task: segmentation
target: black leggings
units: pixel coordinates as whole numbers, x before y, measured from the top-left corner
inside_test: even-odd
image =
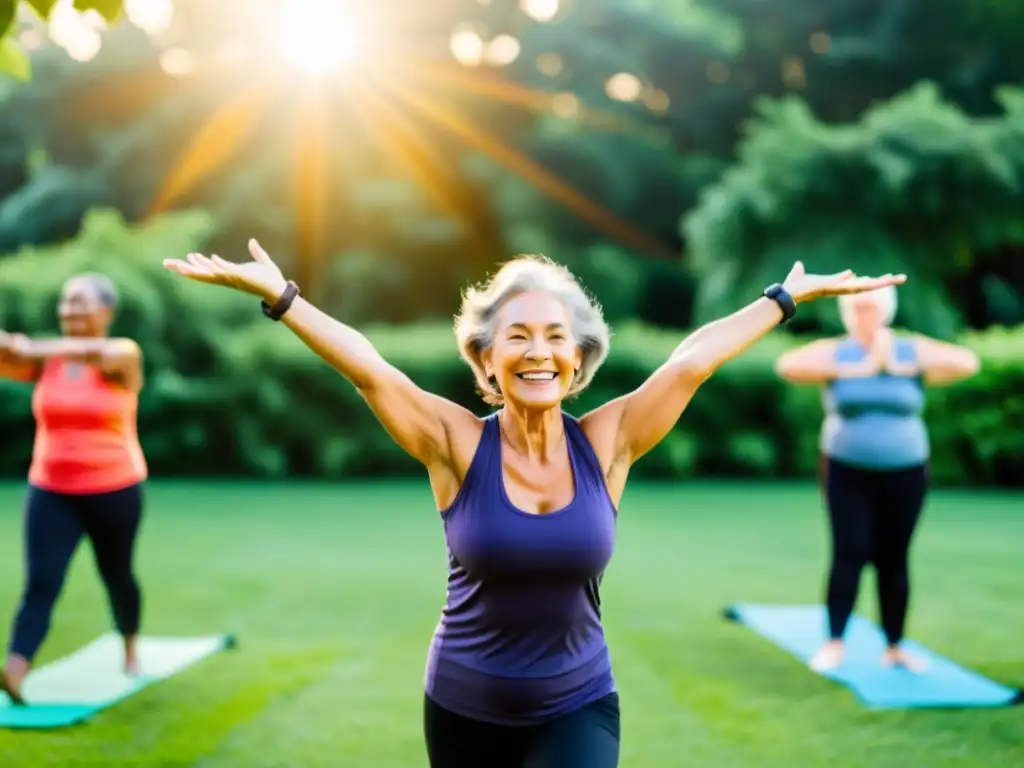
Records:
[[[90,539],[97,567],[107,591],[116,627],[123,636],[134,636],[139,630],[141,607],[140,589],[133,572],[133,552],[141,517],[142,503],[142,485],[135,485],[118,491],[92,495],[72,495],[56,493],[29,486],[24,526],[26,579],[20,605],[15,615],[9,651],[32,661],[49,629],[53,609],[60,594],[70,561],[83,535]]]
[[[826,466],[824,482],[832,536],[832,560],[827,589],[827,601],[830,635],[834,640],[842,637],[856,600],[862,569],[870,562],[875,568],[882,627],[889,645],[894,645],[902,640],[909,599],[908,555],[912,537],[926,497],[928,481],[927,465],[898,470],[879,471],[856,468],[829,459]]]
[[[612,693],[591,704],[548,723],[537,726],[505,726],[473,720],[451,712],[426,697],[424,709],[424,727],[430,768],[617,768],[620,746],[620,714],[618,693]]]

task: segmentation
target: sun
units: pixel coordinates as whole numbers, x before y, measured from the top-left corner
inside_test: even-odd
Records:
[[[282,56],[287,63],[299,71],[309,75],[323,75],[343,67],[358,58],[360,52],[358,16],[354,13],[341,13],[337,3],[326,0],[306,0],[299,2],[292,0],[286,16],[275,30],[275,37]]]
[[[248,12],[238,25],[237,50],[243,54],[231,66],[241,77],[229,99],[212,111],[174,163],[147,207],[148,217],[167,210],[237,156],[263,120],[280,120],[282,98],[288,104],[294,140],[292,178],[295,205],[295,262],[315,272],[328,262],[323,238],[329,230],[330,197],[338,183],[332,151],[353,115],[372,127],[365,150],[380,154],[380,162],[401,169],[438,210],[463,216],[462,186],[443,159],[448,150],[433,133],[443,134],[505,168],[600,231],[627,246],[647,254],[675,258],[677,253],[663,243],[579,192],[531,156],[511,147],[501,136],[490,136],[473,116],[460,113],[467,96],[536,115],[551,115],[602,131],[647,128],[579,98],[514,83],[496,73],[524,55],[517,37],[454,26],[450,59],[436,54],[437,14],[449,15],[447,0],[245,0]],[[554,18],[566,0],[516,0],[524,13],[539,23]],[[242,40],[248,26],[254,40]]]

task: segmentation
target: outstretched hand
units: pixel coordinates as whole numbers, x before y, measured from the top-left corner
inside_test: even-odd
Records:
[[[904,283],[907,275],[901,274],[897,275],[889,274],[878,277],[857,277],[851,269],[830,275],[821,275],[807,274],[802,263],[797,261],[783,284],[796,303],[811,301],[821,298],[866,292]]]
[[[220,285],[255,295],[272,304],[283,292],[287,283],[281,271],[266,252],[255,239],[250,239],[248,246],[253,260],[240,264],[227,261],[216,255],[207,256],[197,253],[189,253],[185,260],[177,259],[164,259],[163,266],[180,275],[197,281]]]
[[[28,339],[24,334],[16,333],[8,333],[4,331],[0,331],[0,359],[4,359],[24,354],[28,349],[30,343]]]

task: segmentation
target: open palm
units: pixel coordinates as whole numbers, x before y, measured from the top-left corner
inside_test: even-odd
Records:
[[[804,302],[826,297],[831,297],[848,294],[862,293],[904,283],[907,275],[901,274],[896,275],[888,274],[877,277],[857,277],[851,269],[830,275],[807,274],[802,263],[797,261],[784,282],[784,286],[796,302]]]
[[[198,281],[228,287],[258,296],[271,303],[281,294],[287,283],[281,271],[256,240],[252,238],[249,242],[249,250],[253,260],[242,264],[229,262],[216,255],[207,256],[197,253],[191,253],[184,259],[165,259],[163,263],[166,268],[185,277]]]

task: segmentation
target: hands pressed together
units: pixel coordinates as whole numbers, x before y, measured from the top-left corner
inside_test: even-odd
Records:
[[[891,329],[885,328],[878,331],[872,346],[863,360],[855,363],[849,363],[839,364],[837,372],[839,378],[861,378],[874,376],[884,372],[893,376],[908,377],[914,377],[921,374],[920,365],[915,361],[900,361],[896,355],[895,334]]]

